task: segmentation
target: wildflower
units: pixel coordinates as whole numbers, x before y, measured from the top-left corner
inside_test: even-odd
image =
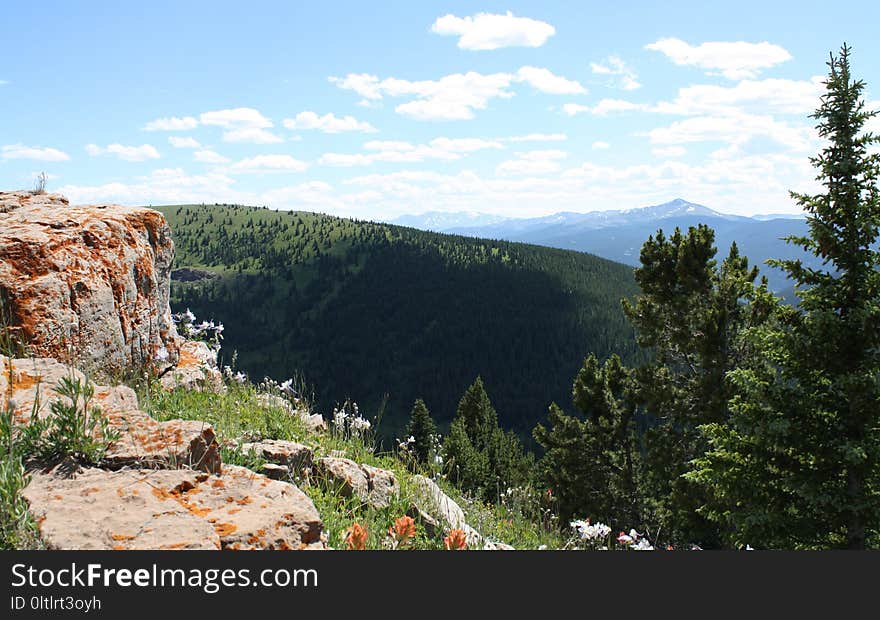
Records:
[[[462,550],[467,549],[467,542],[465,532],[460,529],[451,529],[448,534],[444,539],[444,545],[447,550]]]
[[[655,549],[649,542],[646,538],[642,538],[631,547],[633,550],[640,551],[650,551]]]
[[[290,395],[295,395],[296,393],[293,387],[293,379],[288,379],[280,384],[280,390],[285,393],[292,394]]]
[[[400,545],[404,545],[411,541],[415,536],[416,532],[416,526],[412,517],[405,515],[395,520],[394,525],[389,529],[389,533]]]
[[[591,541],[603,539],[611,533],[611,529],[608,525],[601,523],[591,524],[589,520],[580,520],[572,521],[570,525],[580,537],[583,540],[587,540]]]
[[[361,433],[367,431],[371,427],[371,423],[367,420],[359,416],[352,418],[350,423],[350,427],[353,433]]]
[[[247,380],[247,375],[240,371],[235,373],[232,377],[234,381],[240,384],[244,384]]]
[[[635,541],[632,536],[626,534],[625,532],[621,531],[617,537],[617,541],[621,544],[627,545],[631,544]]]
[[[357,522],[355,522],[346,531],[345,541],[348,549],[351,550],[365,550],[368,533],[366,527],[361,525]]]
[[[191,311],[188,307],[185,312],[184,312],[182,317],[186,319],[188,323],[194,323],[196,319],[195,315]]]

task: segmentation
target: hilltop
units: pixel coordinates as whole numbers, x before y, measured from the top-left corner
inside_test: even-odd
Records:
[[[661,204],[644,207],[585,212],[561,212],[534,218],[497,218],[478,213],[469,213],[465,219],[448,213],[445,218],[431,212],[418,216],[401,216],[392,222],[405,222],[417,228],[467,236],[524,242],[550,247],[587,252],[635,267],[639,265],[639,253],[644,241],[660,229],[669,234],[677,227],[684,231],[699,224],[709,225],[716,232],[716,244],[720,254],[725,254],[731,243],[736,242],[741,253],[760,266],[762,274],[767,276],[772,290],[789,294],[791,285],[782,272],[763,264],[769,258],[802,258],[800,249],[783,242],[784,236],[806,234],[808,225],[802,216],[777,214],[748,217],[728,214],[680,198]],[[808,260],[810,265],[818,266],[817,262]]]
[[[452,418],[458,396],[480,374],[497,407],[502,424],[527,437],[536,422],[544,416],[551,401],[569,402],[572,378],[584,356],[592,352],[604,358],[615,352],[629,360],[638,354],[633,335],[621,311],[620,299],[637,293],[631,268],[587,254],[503,241],[491,241],[425,232],[403,227],[302,212],[285,212],[231,205],[160,206],[175,233],[175,268],[196,268],[215,276],[192,282],[172,282],[172,304],[176,310],[192,309],[197,315],[225,323],[225,350],[237,352],[236,366],[254,378],[266,376],[280,379],[298,371],[315,387],[316,404],[326,412],[349,397],[381,420],[380,433],[393,436],[400,428],[416,398],[423,397],[442,427]]]

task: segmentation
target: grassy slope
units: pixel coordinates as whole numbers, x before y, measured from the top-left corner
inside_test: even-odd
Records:
[[[313,447],[316,459],[338,451],[354,461],[392,470],[402,486],[400,495],[388,508],[377,510],[333,491],[294,480],[312,499],[322,518],[330,547],[345,548],[345,532],[355,521],[366,526],[369,534],[367,549],[387,549],[387,532],[396,518],[405,515],[415,496],[411,472],[400,458],[393,452],[375,453],[371,438],[344,437],[332,432],[309,432],[298,420],[280,408],[267,406],[258,402],[258,388],[249,384],[230,384],[226,394],[204,393],[179,389],[168,393],[155,386],[139,386],[139,399],[142,406],[155,418],[161,420],[176,418],[200,420],[212,424],[221,443],[263,439],[283,439],[297,441]],[[441,472],[433,472],[444,489],[466,512],[469,523],[490,539],[507,543],[518,549],[557,548],[564,544],[564,539],[554,527],[544,527],[528,503],[509,503],[495,506],[469,500],[443,478]],[[243,465],[258,470],[261,462],[235,448],[223,448],[224,462]],[[443,549],[442,535],[431,537],[419,526],[413,549]]]

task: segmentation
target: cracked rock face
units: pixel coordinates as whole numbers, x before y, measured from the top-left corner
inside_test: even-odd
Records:
[[[79,366],[110,373],[150,365],[162,348],[170,365],[178,360],[178,338],[169,307],[170,272],[174,252],[170,229],[163,215],[151,209],[113,205],[70,206],[66,198],[57,194],[36,195],[26,192],[0,192],[0,292],[12,320],[13,333],[30,347],[32,354],[63,360],[71,359],[71,350]]]
[[[24,495],[39,526],[41,538],[49,549],[242,549],[263,549],[286,550],[323,548],[321,519],[311,500],[294,485],[269,479],[241,467],[227,465],[219,475],[186,470],[131,470],[113,471],[91,468],[70,472],[57,469],[47,472],[34,472]]]
[[[125,386],[110,387],[102,385],[94,385],[94,395],[88,408],[97,407],[107,419],[110,426],[119,433],[119,438],[110,445],[102,465],[115,469],[127,465],[167,468],[187,467],[215,473],[221,469],[220,456],[212,427],[204,422],[180,420],[158,422],[139,409],[137,398],[133,390]],[[52,415],[51,402],[64,399],[53,390],[61,378],[70,377],[85,382],[85,376],[78,371],[51,359],[11,359],[0,355],[0,404],[14,403],[13,416],[17,424],[27,424],[35,413],[41,420]]]

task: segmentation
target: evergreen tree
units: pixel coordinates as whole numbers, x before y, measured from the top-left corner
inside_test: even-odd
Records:
[[[531,455],[527,455],[517,435],[499,428],[498,416],[488,397],[481,378],[477,377],[475,381],[466,391],[461,399],[444,445],[444,451],[452,478],[462,489],[477,494],[490,501],[497,499],[500,492],[510,487],[521,485],[529,481],[533,463]]]
[[[849,60],[850,48],[844,45],[838,56],[831,55],[825,93],[814,115],[820,136],[829,142],[812,161],[825,191],[814,195],[791,193],[808,215],[810,237],[788,239],[824,261],[822,268],[806,268],[800,260],[775,261],[795,282],[799,308],[778,307],[775,322],[752,331],[749,339],[756,352],[748,364],[731,373],[733,419],[730,425],[710,424],[706,428],[712,447],[691,478],[717,490],[704,513],[730,528],[729,537],[734,544],[808,548],[823,547],[863,548],[880,543],[880,480],[880,283],[880,256],[876,250],[880,212],[878,185],[880,156],[868,150],[879,138],[863,131],[865,122],[877,113],[866,111],[861,96],[865,83],[851,77]],[[775,301],[765,293],[764,303]]]
[[[713,548],[721,543],[718,526],[696,511],[706,502],[705,491],[685,476],[692,460],[703,455],[707,446],[699,426],[711,423],[724,424],[730,415],[728,404],[730,391],[724,380],[727,372],[738,366],[743,354],[738,345],[743,328],[765,318],[742,301],[753,296],[757,270],[741,257],[735,243],[719,267],[715,258],[714,231],[703,224],[683,234],[677,229],[668,239],[662,231],[647,240],[641,251],[641,267],[636,270],[636,278],[643,291],[634,304],[624,300],[624,310],[637,331],[639,344],[654,353],[654,359],[637,373],[633,397],[647,413],[647,429],[644,434],[644,476],[645,508],[667,537],[676,544],[696,543]]]
[[[594,521],[625,524],[631,527],[640,527],[641,514],[637,481],[639,466],[639,443],[633,395],[632,371],[623,366],[617,356],[613,356],[601,366],[594,354],[585,360],[575,380],[573,388],[573,402],[584,418],[566,415],[554,402],[549,411],[549,430],[539,423],[534,432],[535,440],[546,450],[539,464],[540,479],[553,492],[561,520],[567,521],[573,517],[587,517]]]
[[[414,404],[406,430],[406,436],[413,438],[412,450],[419,463],[426,464],[434,457],[437,430],[436,425],[422,399],[417,399]]]

